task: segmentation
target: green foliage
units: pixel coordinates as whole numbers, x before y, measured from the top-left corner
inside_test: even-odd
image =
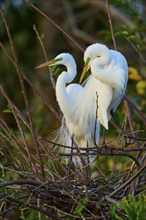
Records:
[[[117,205],[114,203],[113,202],[110,208],[111,218],[111,219],[116,220],[114,219],[121,220],[123,219],[117,214]]]
[[[62,71],[62,67],[61,67],[57,65],[53,65],[55,66],[51,66],[50,68],[53,75],[59,75]]]
[[[12,111],[9,105],[7,105],[7,109],[3,110],[3,113],[12,113]]]
[[[83,197],[85,198],[81,198],[78,202],[74,212],[74,214],[80,215],[83,211],[85,207],[86,203],[87,205],[88,199],[87,197]]]
[[[146,197],[143,195],[139,195],[138,199],[135,199],[135,197],[131,195],[130,195],[127,197],[129,198],[124,201],[122,201],[119,203],[119,207],[114,203],[111,205],[110,210],[112,219],[122,220],[123,218],[122,216],[123,210],[126,215],[128,220],[145,220],[146,207],[145,203],[146,201]],[[124,200],[124,199],[125,198],[121,199]]]
[[[31,210],[31,211],[28,209],[23,210],[22,208],[20,218],[19,217],[20,220],[33,219],[31,220],[36,219],[40,219],[39,216],[38,212],[35,210]]]

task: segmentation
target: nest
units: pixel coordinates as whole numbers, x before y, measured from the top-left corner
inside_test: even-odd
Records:
[[[56,181],[42,181],[31,179],[23,179],[14,181],[7,181],[0,184],[1,191],[0,194],[0,198],[7,203],[7,207],[3,210],[0,214],[1,218],[9,219],[10,213],[15,212],[22,208],[27,208],[38,211],[43,214],[44,218],[42,219],[110,219],[110,207],[111,203],[116,203],[118,206],[118,201],[122,198],[130,193],[134,193],[135,196],[137,196],[144,190],[144,186],[145,182],[144,175],[140,175],[144,171],[145,165],[137,170],[136,174],[129,171],[124,172],[117,174],[112,175],[108,178],[104,178],[103,176],[99,176],[91,180],[87,179],[74,180],[70,180],[68,176]],[[122,215],[123,219],[127,219],[126,218],[123,213]]]

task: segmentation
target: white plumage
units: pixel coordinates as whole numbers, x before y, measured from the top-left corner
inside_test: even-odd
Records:
[[[67,86],[65,84],[72,82],[76,75],[77,74],[76,69],[76,64],[73,58],[70,54],[66,53],[61,53],[63,54],[58,55],[55,59],[47,62],[37,67],[38,68],[50,65],[50,66],[55,65],[66,65],[67,70],[62,72],[59,76],[56,83],[56,97],[61,110],[64,116],[63,122],[61,127],[58,132],[58,141],[62,144],[71,146],[72,140],[72,136],[74,136],[74,140],[77,145],[81,148],[92,147],[98,144],[100,128],[99,129],[99,124],[96,117],[96,107],[95,96],[94,92],[88,90],[88,86],[83,87],[78,84],[71,84]],[[81,165],[80,159],[77,157],[72,159],[77,165]],[[66,149],[65,152],[70,153],[70,150]],[[66,129],[64,126],[64,120],[67,127]],[[93,161],[93,156],[92,158],[90,161]]]
[[[91,68],[91,72],[92,74],[86,81],[86,83],[85,88],[89,84],[91,85],[91,89],[93,89],[92,84],[96,82],[96,88],[98,95],[98,119],[101,124],[107,129],[108,129],[108,121],[110,120],[111,116],[111,111],[115,112],[116,109],[120,103],[123,96],[124,95],[127,84],[128,78],[128,66],[125,58],[120,52],[113,50],[108,49],[105,45],[97,43],[91,45],[85,50],[84,57],[85,65],[80,81],[82,81],[85,74],[88,69]]]

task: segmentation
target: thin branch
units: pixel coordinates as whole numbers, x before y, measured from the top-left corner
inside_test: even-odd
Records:
[[[119,156],[125,156],[130,158],[138,165],[136,166],[140,166],[140,164],[138,160],[132,155],[128,153],[120,152],[99,152],[98,150],[98,156],[116,156],[114,155]],[[63,156],[69,157],[72,156],[78,156],[82,155],[83,156],[87,156],[87,153],[81,153],[77,152],[75,153],[73,152],[72,154],[68,153],[61,153],[58,155]],[[90,152],[90,156],[93,155],[97,155],[97,152]],[[88,149],[89,151],[89,148]]]
[[[21,159],[25,158],[24,159],[26,164],[28,163],[28,159],[29,157],[29,162],[31,165],[32,166],[33,170],[34,171],[35,171],[33,165],[34,164],[31,164],[31,162],[30,158],[32,159],[32,155],[31,158],[28,152],[27,151],[27,146],[26,148],[25,143],[23,144],[16,138],[14,134],[5,122],[0,118],[0,123],[1,121],[0,125],[4,132],[2,134],[0,131],[0,136],[2,137],[4,141],[1,143],[5,143],[4,145],[5,147],[3,148],[1,149],[4,151],[2,151],[5,155],[5,149],[6,147],[7,151],[9,151],[10,156],[11,155],[12,160],[9,160],[9,162],[15,161],[14,162],[14,164],[17,163],[16,156],[17,158],[16,154],[14,159],[14,156],[11,152],[9,148],[9,146],[13,146],[14,148],[18,150],[19,154],[20,156],[21,154]],[[27,157],[24,152],[23,146],[24,147],[27,153],[28,157]],[[4,133],[5,131],[6,135]],[[17,167],[18,169],[18,166]],[[28,170],[28,167],[27,168]]]
[[[137,139],[136,138],[134,126],[133,120],[130,107],[128,102],[126,100],[126,105],[128,113],[128,118],[132,133],[136,146],[138,149],[140,147]]]
[[[29,0],[25,0],[26,4],[27,3],[38,12],[50,22],[58,29],[68,38],[72,41],[73,44],[77,46],[77,48],[78,48],[83,52],[84,52],[83,48],[68,34],[54,21],[44,13],[31,3],[30,2]]]
[[[123,184],[118,188],[107,196],[112,197],[113,197],[113,196],[124,188],[129,184],[140,175],[142,171],[146,168],[146,164],[144,164],[137,172],[136,174],[135,174]]]
[[[97,42],[97,39],[87,33],[82,30],[80,30],[77,26],[76,20],[71,6],[68,0],[64,0],[66,1],[63,1],[63,5],[67,14],[68,19],[67,20],[69,24],[69,28],[70,27],[73,34],[79,38],[89,43],[93,43]]]
[[[12,102],[9,98],[8,96],[2,87],[1,85],[0,87],[0,91],[3,95],[7,101],[12,111],[14,116],[19,130],[23,140],[24,144],[24,146],[28,155],[30,164],[32,165],[33,171],[37,172],[36,171],[36,167],[34,162],[30,151],[28,146],[25,134],[23,131],[23,130],[19,122],[15,107],[14,106]]]
[[[51,104],[50,101],[45,98],[41,93],[33,84],[30,79],[26,76],[24,72],[21,71],[22,76],[23,74],[23,79],[28,83],[33,90],[35,94],[37,94],[41,101],[50,109],[57,119],[59,119],[60,122],[62,118],[60,115]],[[6,49],[0,41],[0,45],[5,54],[14,66],[15,68],[16,66],[16,65],[14,61],[10,55],[8,53]]]
[[[52,211],[52,214],[51,211],[46,210],[35,205],[34,205],[27,203],[25,203],[27,202],[16,198],[12,198],[12,197],[5,193],[0,193],[0,197],[4,196],[6,200],[10,201],[12,204],[12,202],[20,205],[24,205],[24,206],[32,209],[35,210],[39,211],[39,212],[51,217],[55,216],[54,215]]]
[[[37,29],[36,28],[35,24],[34,26],[33,24],[33,28],[36,34],[42,49],[44,54],[45,60],[48,61],[47,55],[43,44]],[[49,71],[49,74],[52,86],[55,92],[55,83],[52,73],[51,75],[51,71]],[[52,70],[50,68],[49,66],[49,70]]]
[[[16,180],[6,181],[2,183],[0,183],[0,188],[6,187],[6,186],[21,185],[32,185],[37,187],[42,185],[42,183],[35,180],[27,179],[18,179],[20,180]]]
[[[129,39],[127,36],[125,36],[126,40],[131,44],[134,49],[138,54],[144,63],[146,63],[146,59],[144,57],[139,51],[133,42],[130,40]]]
[[[146,117],[144,113],[142,112],[141,111],[138,107],[132,100],[133,99],[131,99],[126,95],[128,94],[124,94],[124,99],[128,102],[129,102],[132,107],[137,111],[143,120],[143,121],[146,127]]]
[[[118,50],[117,47],[116,41],[114,35],[113,27],[112,23],[111,14],[109,3],[109,2],[110,1],[106,0],[106,5],[108,16],[109,23],[112,37],[113,42],[114,46],[114,49],[117,50]]]
[[[6,28],[7,33],[10,43],[11,49],[14,59],[16,66],[16,70],[18,74],[19,79],[22,92],[22,94],[24,98],[25,105],[27,110],[27,114],[29,119],[29,121],[31,128],[31,133],[34,141],[35,147],[36,145],[36,150],[39,158],[41,170],[43,176],[45,175],[44,171],[43,164],[40,152],[39,145],[37,141],[37,139],[34,128],[33,124],[30,110],[29,105],[29,103],[27,95],[24,84],[23,79],[20,68],[17,56],[16,55],[16,54],[13,42],[10,31],[9,32],[9,28],[8,26],[4,15],[2,9],[0,9],[0,12],[4,23]],[[37,173],[37,170],[36,171]]]
[[[103,148],[105,147],[113,150],[120,151],[145,151],[145,147],[143,148],[138,148],[140,149],[135,148],[131,148],[129,149],[125,148],[121,148],[115,147],[116,148],[107,145],[108,143],[107,144],[102,146],[103,147],[97,148],[96,147],[84,148],[80,149],[83,151],[87,151],[91,150],[89,151],[94,151],[98,152]],[[46,142],[48,142],[54,145],[56,145],[60,147],[72,149],[72,148],[74,149],[78,149],[78,147],[73,146],[75,147],[73,147],[60,144],[52,141],[43,137],[41,137],[39,136],[38,138],[45,141]],[[138,138],[138,140],[142,141],[146,141],[146,138]],[[113,141],[108,142],[110,143]],[[117,140],[117,139],[118,138],[114,139]]]

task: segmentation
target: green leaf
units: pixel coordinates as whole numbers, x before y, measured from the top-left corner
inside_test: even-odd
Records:
[[[3,113],[12,113],[12,111],[9,105],[7,105],[7,109],[3,110]]]
[[[115,203],[112,203],[110,207],[110,211],[112,219],[122,220],[122,219],[119,215],[118,216],[116,212],[117,206]]]
[[[128,36],[128,32],[127,31],[123,31],[122,34]]]
[[[74,214],[78,214],[77,215],[81,214],[84,208],[85,208],[85,204],[87,203],[88,199],[89,198],[85,197],[81,199],[80,199],[75,209],[75,210]]]
[[[40,39],[43,40],[45,36],[44,34],[41,34]]]
[[[2,112],[7,113],[11,113],[13,112],[9,109],[6,109]]]
[[[133,35],[132,35],[128,37],[129,40],[137,38]]]
[[[80,201],[76,207],[75,212],[75,214],[81,214],[81,213],[84,208],[84,206]]]
[[[140,52],[141,51],[143,50],[143,47],[142,47],[138,44],[136,45]]]

